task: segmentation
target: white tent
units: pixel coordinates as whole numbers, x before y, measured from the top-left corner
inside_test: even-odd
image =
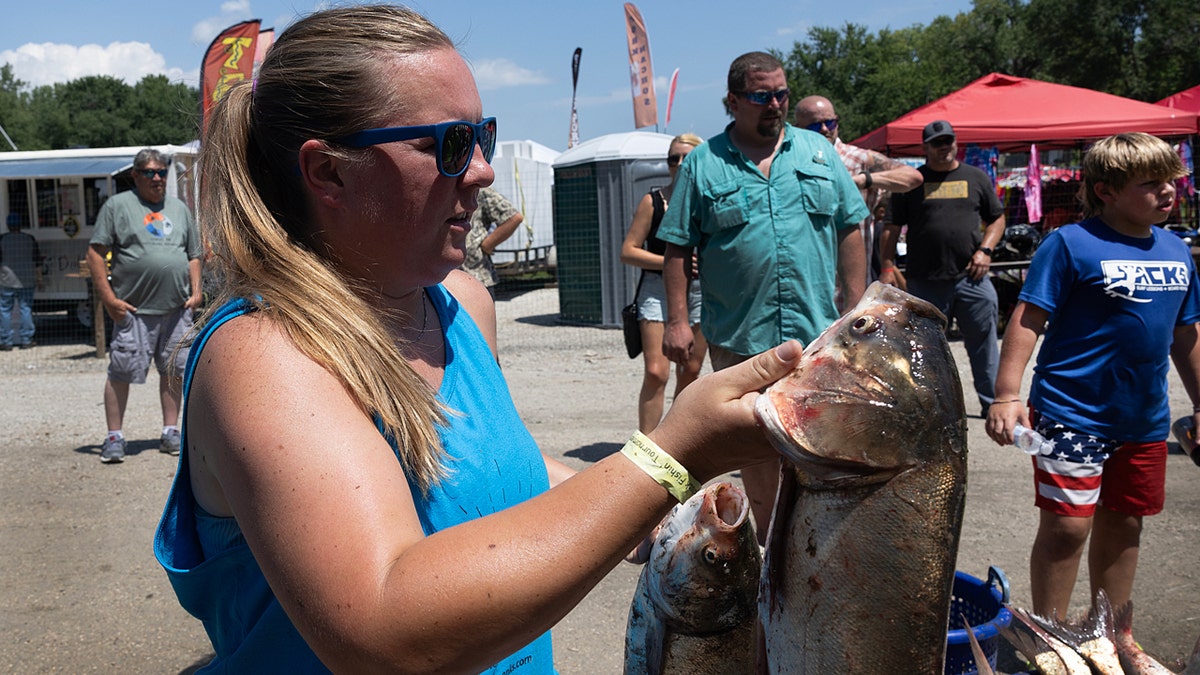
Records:
[[[495,174],[494,188],[515,205],[524,215],[524,221],[512,237],[500,245],[492,260],[499,266],[517,259],[517,251],[531,252],[540,247],[547,248],[543,254],[553,260],[552,247],[554,243],[553,212],[552,194],[554,177],[552,165],[560,153],[531,140],[499,142],[492,163]]]

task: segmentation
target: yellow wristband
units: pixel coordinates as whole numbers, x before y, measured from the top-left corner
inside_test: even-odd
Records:
[[[701,489],[701,485],[688,472],[685,468],[640,431],[634,433],[628,442],[622,447],[621,452],[664,488],[682,504]]]

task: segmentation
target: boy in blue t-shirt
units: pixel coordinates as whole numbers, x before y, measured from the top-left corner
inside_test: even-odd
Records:
[[[1170,418],[1167,376],[1173,359],[1200,423],[1200,288],[1190,250],[1179,238],[1157,226],[1169,217],[1175,202],[1174,180],[1188,174],[1178,156],[1165,141],[1143,133],[1125,133],[1098,141],[1084,157],[1082,190],[1086,220],[1050,232],[1037,252],[1004,336],[994,401],[985,424],[990,438],[1003,445],[1012,443],[1015,424],[1033,428],[1053,443],[1053,450],[1033,457],[1040,522],[1030,559],[1033,610],[1040,615],[1065,617],[1089,533],[1088,564],[1092,595],[1102,587],[1116,608],[1130,600],[1135,575],[1143,517],[1162,511]],[[1028,411],[1019,396],[1023,372],[1043,331],[1045,335],[1034,370]]]

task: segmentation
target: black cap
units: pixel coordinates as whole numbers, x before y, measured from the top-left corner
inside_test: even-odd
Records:
[[[955,133],[949,122],[943,120],[939,120],[930,123],[925,126],[923,132],[923,143],[928,143],[937,138],[945,136],[955,137]]]

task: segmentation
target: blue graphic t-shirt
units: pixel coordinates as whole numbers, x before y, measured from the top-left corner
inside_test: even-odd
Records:
[[[1030,396],[1036,409],[1068,427],[1108,439],[1140,442],[1165,440],[1169,433],[1168,380],[1170,352],[1175,326],[1200,322],[1200,290],[1190,250],[1179,238],[1155,226],[1148,238],[1134,238],[1118,233],[1097,217],[1058,229],[1048,235],[1033,258],[1019,299],[1048,310],[1050,318],[1038,356]]]

